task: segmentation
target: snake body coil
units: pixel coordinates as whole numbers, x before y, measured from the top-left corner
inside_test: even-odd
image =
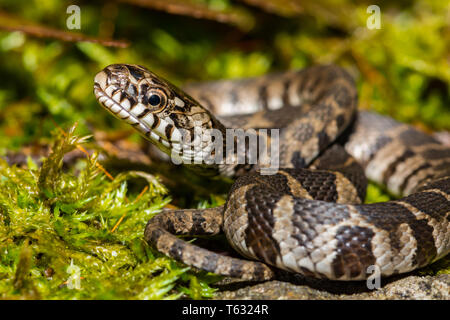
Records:
[[[279,170],[273,175],[260,175],[260,165],[239,164],[227,162],[189,165],[204,173],[237,177],[224,206],[201,210],[190,209],[165,211],[148,222],[144,237],[160,251],[189,265],[219,274],[256,280],[273,278],[273,269],[268,265],[309,276],[338,280],[362,280],[371,275],[370,267],[377,268],[383,276],[407,272],[424,266],[446,255],[450,250],[450,149],[412,127],[373,113],[357,111],[357,94],[352,78],[342,69],[335,66],[321,66],[249,79],[221,81],[186,87],[187,94],[143,67],[134,65],[110,65],[95,77],[94,92],[99,102],[117,117],[133,126],[156,146],[176,159],[186,162],[198,159],[198,151],[185,151],[182,136],[185,132],[193,134],[196,129],[205,134],[210,128],[224,133],[226,128],[261,129],[279,128]],[[218,234],[223,229],[228,240],[239,253],[252,261],[223,256],[185,242],[174,235],[185,234]],[[360,204],[365,195],[366,177],[387,187],[390,192],[404,197],[398,200],[373,204]],[[198,145],[200,151],[211,151],[212,139],[203,139]],[[248,142],[242,146],[244,153],[250,148]],[[225,157],[237,157],[236,152]]]

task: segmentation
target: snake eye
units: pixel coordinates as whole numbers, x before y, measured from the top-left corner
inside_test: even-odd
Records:
[[[160,104],[161,100],[160,96],[156,94],[152,94],[149,98],[148,100],[150,104],[150,105],[154,106],[158,106]]]
[[[146,101],[148,105],[152,110],[150,111],[154,112],[161,109],[165,107],[167,102],[167,95],[161,90],[156,89],[152,89],[151,91],[150,89],[146,96]]]

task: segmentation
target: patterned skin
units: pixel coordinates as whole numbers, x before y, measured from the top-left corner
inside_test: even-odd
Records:
[[[450,250],[450,149],[412,127],[373,113],[357,111],[357,95],[353,79],[342,69],[335,66],[321,66],[249,79],[227,80],[185,87],[188,94],[141,66],[118,64],[107,67],[95,77],[94,91],[99,103],[117,117],[131,125],[160,149],[175,159],[186,162],[198,159],[201,151],[209,151],[214,139],[201,139],[196,150],[186,151],[183,136],[186,132],[193,137],[195,129],[204,134],[213,129],[225,134],[226,128],[280,128],[279,170],[273,175],[261,175],[261,165],[228,163],[188,164],[201,174],[219,174],[237,178],[229,193],[226,205],[217,208],[198,210],[193,209],[164,211],[149,221],[145,230],[145,239],[160,251],[191,266],[219,274],[253,280],[271,279],[274,275],[273,267],[314,277],[335,280],[363,280],[371,275],[370,267],[375,266],[383,276],[407,272],[424,266],[445,256]],[[250,261],[220,255],[181,240],[176,235],[214,235],[223,230],[233,248]],[[397,200],[374,204],[360,204],[365,195],[366,177],[387,187],[390,192],[404,197]],[[244,149],[226,155],[228,160],[237,156],[236,152],[248,150],[250,144],[244,144]],[[222,146],[226,149],[225,139]]]

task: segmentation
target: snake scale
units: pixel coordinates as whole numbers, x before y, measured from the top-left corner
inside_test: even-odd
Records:
[[[313,277],[334,280],[361,280],[370,277],[370,267],[377,268],[382,276],[404,273],[427,265],[445,256],[450,250],[450,149],[409,125],[399,123],[390,118],[364,111],[357,111],[357,93],[353,79],[344,69],[331,65],[313,67],[247,79],[225,80],[189,85],[182,90],[139,65],[113,64],[104,69],[95,76],[94,92],[99,103],[118,118],[132,126],[161,150],[184,161],[198,157],[197,151],[184,152],[182,132],[217,130],[224,133],[227,128],[259,129],[279,128],[279,171],[263,175],[259,164],[227,162],[217,163],[188,164],[193,170],[210,175],[222,175],[236,178],[225,204],[217,208],[162,211],[148,222],[144,234],[146,240],[161,252],[194,267],[219,274],[251,280],[272,279],[277,268]],[[217,254],[184,241],[176,235],[213,235],[223,231],[232,247],[247,260]],[[390,192],[403,198],[381,203],[363,204],[367,178],[386,187]],[[204,150],[213,142],[213,138],[200,141],[200,149]],[[246,151],[251,143],[245,143],[242,151]]]

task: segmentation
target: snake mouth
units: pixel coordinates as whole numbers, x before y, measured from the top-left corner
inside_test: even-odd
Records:
[[[145,105],[138,102],[134,99],[129,98],[125,90],[115,85],[108,85],[106,72],[102,71],[96,75],[94,82],[94,93],[98,103],[117,118],[131,125],[145,137],[162,149],[163,151],[168,152],[179,140],[176,135],[172,134],[170,141],[165,134],[166,129],[169,124],[164,120],[148,111]],[[176,131],[171,132],[175,133]]]

